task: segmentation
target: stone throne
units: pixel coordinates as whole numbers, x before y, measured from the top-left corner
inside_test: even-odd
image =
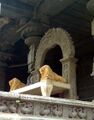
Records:
[[[41,40],[36,53],[35,69],[39,69],[42,65],[43,67],[44,60],[46,55],[49,50],[53,48],[57,45],[60,46],[61,50],[62,50],[63,58],[60,59],[60,61],[62,65],[62,76],[66,79],[68,84],[70,85],[70,89],[66,91],[65,97],[75,99],[77,98],[76,81],[76,61],[77,61],[75,57],[74,58],[75,54],[75,49],[73,44],[72,39],[68,32],[67,33],[64,29],[58,28],[51,28],[53,29],[49,29],[47,33],[45,34]]]
[[[48,50],[49,50],[55,46],[57,45],[60,46],[61,49],[63,54],[63,57],[60,61],[62,65],[62,75],[66,81],[67,82],[63,83],[59,81],[54,81],[54,83],[51,79],[47,78],[43,79],[40,81],[34,84],[32,84],[23,88],[13,91],[13,92],[33,94],[40,94],[39,90],[40,91],[41,91],[43,96],[50,96],[51,94],[58,93],[64,91],[65,91],[64,96],[64,97],[69,98],[75,99],[77,98],[76,89],[76,60],[74,56],[75,55],[75,51],[74,46],[72,42],[72,40],[69,34],[64,30],[60,28],[56,28],[55,30],[54,28],[49,30],[48,31],[41,40],[36,53],[35,68],[37,70],[38,70],[43,66],[43,62],[45,58],[45,56]]]

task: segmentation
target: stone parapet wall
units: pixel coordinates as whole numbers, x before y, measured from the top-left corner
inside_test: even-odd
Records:
[[[39,119],[44,120],[48,119],[51,120],[85,120],[93,120],[94,118],[94,103],[92,102],[88,102],[76,100],[66,99],[61,99],[49,97],[35,96],[29,95],[17,94],[6,92],[0,92],[0,120],[2,116],[2,120],[8,120],[8,119],[7,115],[11,117],[10,118],[9,120],[16,120],[17,117],[17,120],[41,120]]]

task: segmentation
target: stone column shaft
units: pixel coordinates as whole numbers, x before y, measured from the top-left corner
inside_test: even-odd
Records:
[[[35,57],[36,49],[38,45],[40,38],[41,37],[37,36],[33,37],[35,36],[31,37],[33,36],[29,37],[25,39],[25,43],[28,45],[29,49],[29,51],[27,59],[28,66],[28,70],[29,74],[34,68],[35,62]]]
[[[74,58],[70,58],[66,59],[62,59],[60,60],[62,64],[62,74],[63,76],[67,81],[70,85],[71,89],[70,87],[69,93],[69,96],[67,97],[74,99],[78,98],[77,97],[76,83],[76,61],[78,61]]]
[[[35,21],[31,21],[29,25],[22,31],[22,34],[25,40],[26,45],[28,46],[30,51],[29,50],[28,56],[28,60],[27,60],[29,65],[28,66],[28,72],[30,73],[31,72],[33,68],[31,67],[34,67],[35,60],[36,50],[40,41],[42,34],[46,32],[45,31],[49,30],[48,29],[48,26],[47,25],[40,23],[42,22]]]

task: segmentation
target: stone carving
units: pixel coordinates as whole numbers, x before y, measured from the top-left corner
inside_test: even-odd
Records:
[[[16,113],[17,111],[17,106],[16,102],[12,101],[9,101],[8,104],[8,108],[11,113]]]
[[[49,79],[53,81],[57,81],[64,82],[65,84],[66,80],[64,78],[52,71],[52,70],[49,65],[46,65],[42,66],[39,70],[41,78],[40,79],[42,80]]]
[[[9,81],[10,89],[10,91],[15,90],[17,89],[25,86],[26,85],[19,80],[20,79],[14,78],[13,79]]]
[[[62,105],[52,104],[40,104],[40,112],[39,112],[41,116],[46,116],[59,117],[63,117],[63,106]]]
[[[70,57],[74,57],[75,53],[75,49],[71,38],[69,34],[64,30],[60,28],[52,28],[54,29],[49,29],[48,31],[41,40],[39,46],[37,50],[36,55],[35,67],[36,69],[41,67],[43,63],[45,56],[48,50],[52,48],[57,45],[59,45],[61,47],[64,59],[66,59]]]
[[[16,104],[16,100],[14,101],[6,100],[2,100],[0,103],[0,112],[10,113],[14,113],[27,114],[31,114],[29,115],[33,114],[34,110],[33,112],[34,109],[34,106],[32,102],[22,102],[18,104],[17,102]]]
[[[34,106],[32,102],[22,102],[21,104],[20,102],[19,109],[19,113],[24,114],[31,114],[29,115],[33,114],[34,110]]]
[[[25,116],[23,117],[28,117],[29,120],[29,117],[33,117],[35,118],[36,116],[40,118],[38,119],[42,119],[40,120],[47,118],[45,119],[49,119],[48,120],[52,118],[55,119],[78,120],[94,120],[94,106],[92,102],[86,102],[75,100],[60,99],[52,98],[48,98],[37,96],[26,95],[20,94],[19,95],[16,99],[15,97],[15,93],[14,96],[12,92],[12,94],[7,92],[0,92],[0,119],[2,114],[2,112],[5,116],[8,112],[8,114],[15,115],[14,113],[16,113],[16,115]],[[19,100],[19,102],[16,101]]]
[[[66,80],[61,76],[52,71],[52,70],[49,65],[46,65],[42,66],[39,70],[35,71],[32,72],[31,76],[27,81],[27,85],[33,84],[37,79],[37,83],[39,80],[41,81],[45,80],[43,81],[47,80],[48,81],[50,86],[48,89],[49,89],[48,92],[50,89],[51,86],[51,91],[53,87],[53,85],[52,87],[49,81],[49,80],[52,81],[57,81],[61,82],[66,83]],[[10,91],[15,90],[17,89],[25,86],[26,85],[19,80],[20,79],[14,78],[13,79],[9,81],[10,89]],[[45,90],[43,90],[41,91],[44,91],[44,95],[45,94]],[[43,89],[45,88],[46,89],[43,85]]]
[[[69,118],[73,118],[78,119],[76,118],[82,119],[86,119],[87,115],[85,108],[78,107],[80,108],[76,107],[73,107],[69,108]]]
[[[17,106],[16,102],[8,100],[1,100],[0,105],[0,112],[11,113],[16,113],[17,111]]]
[[[8,107],[6,103],[6,100],[0,100],[1,101],[0,104],[0,112],[7,112],[8,111]]]
[[[55,105],[57,104],[53,105],[52,110],[52,115],[56,117],[63,117],[63,106],[61,105]]]
[[[32,71],[28,79],[27,80],[27,85],[28,85],[32,84],[41,80],[49,79],[53,81],[58,81],[66,83],[66,80],[61,76],[52,71],[52,70],[49,65],[45,65],[43,66],[38,70]]]
[[[43,34],[41,33],[43,33],[50,27],[46,25],[39,22],[33,21],[34,20],[30,21],[29,21],[22,31],[21,35],[24,39],[31,36],[39,36]]]
[[[40,81],[40,74],[39,70],[34,70],[36,71],[32,71],[28,77],[27,80],[27,85],[29,85]]]
[[[51,114],[51,105],[49,104],[41,104],[40,107],[40,112],[39,112],[41,116],[50,116]]]
[[[78,113],[79,118],[82,119],[86,119],[87,115],[85,108],[79,108]]]

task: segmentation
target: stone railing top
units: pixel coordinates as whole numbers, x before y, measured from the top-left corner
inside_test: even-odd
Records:
[[[0,91],[0,99],[7,99],[14,100],[12,99],[18,100],[27,101],[31,101],[43,103],[52,103],[65,105],[72,106],[77,106],[90,108],[94,108],[94,103],[93,102],[89,102],[77,100],[71,99],[65,99],[49,97],[38,96],[25,94],[21,94],[8,92],[4,92]]]

